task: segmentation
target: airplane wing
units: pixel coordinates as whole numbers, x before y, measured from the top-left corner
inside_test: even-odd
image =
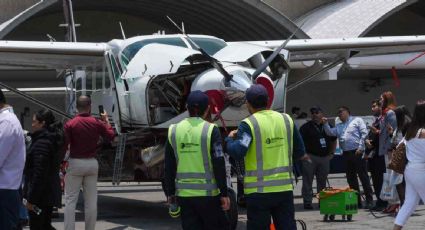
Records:
[[[244,62],[248,60],[250,58],[257,54],[265,52],[269,52],[271,53],[273,52],[270,48],[263,46],[248,43],[238,42],[233,42],[223,48],[216,53],[213,57],[220,61],[229,62]]]
[[[108,49],[108,45],[105,43],[82,43],[60,42],[46,42],[24,41],[8,41],[2,40],[0,43],[0,69],[21,69],[25,68],[40,69],[71,69],[85,66],[98,67],[102,66],[105,61],[104,55]]]
[[[389,54],[414,52],[421,51],[425,51],[425,36],[396,36],[392,37],[375,37],[353,38],[325,39],[295,39],[290,41],[285,48],[289,53],[289,61],[293,62],[297,61],[316,60],[332,60],[338,57],[346,57],[348,58],[354,55],[359,56],[365,56]],[[248,43],[267,47],[273,49],[284,43],[283,39],[278,41],[249,41]]]

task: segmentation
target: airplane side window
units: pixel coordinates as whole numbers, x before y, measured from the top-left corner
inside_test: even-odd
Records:
[[[111,88],[111,83],[110,79],[108,75],[104,75],[103,80],[104,78],[105,83],[103,84],[105,84],[105,88],[107,89]]]
[[[119,70],[117,66],[117,64],[114,57],[112,55],[110,59],[113,75],[115,80],[118,81],[120,80],[120,74]]]

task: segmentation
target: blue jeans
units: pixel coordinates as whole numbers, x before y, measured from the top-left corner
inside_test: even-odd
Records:
[[[255,193],[246,195],[247,211],[248,222],[247,223],[247,230],[261,230],[268,229],[271,222],[271,218],[273,218],[273,222],[277,230],[296,230],[297,228],[295,220],[294,199],[293,195],[293,191],[289,191],[285,192],[265,193]]]
[[[5,230],[13,230],[20,229],[19,219],[19,215],[20,199],[19,191],[17,190],[0,189],[0,229]]]

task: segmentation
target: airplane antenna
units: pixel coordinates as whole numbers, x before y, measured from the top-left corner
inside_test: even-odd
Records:
[[[183,34],[187,34],[185,32],[185,28],[183,20],[182,22],[182,26],[181,26],[183,33]]]
[[[232,79],[232,75],[230,74],[226,71],[218,60],[211,56],[198,45],[191,39],[189,35],[186,34],[184,30],[180,27],[168,16],[166,16],[171,23],[184,35],[195,48],[197,50],[205,57],[208,59],[208,60],[213,66],[215,68],[224,76],[225,80],[225,85],[226,87],[230,87],[230,82]]]
[[[261,73],[265,70],[280,52],[283,48],[284,49],[289,42],[292,38],[300,29],[305,23],[307,21],[305,21],[300,25],[302,26],[297,27],[297,28],[276,50],[259,66],[251,76],[254,81],[258,76]]]
[[[126,39],[125,33],[122,25],[121,20],[119,23],[122,35],[123,39]]]

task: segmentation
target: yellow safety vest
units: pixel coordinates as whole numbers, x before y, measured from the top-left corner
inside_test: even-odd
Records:
[[[211,147],[211,137],[212,131],[215,125],[207,122],[200,118],[191,117],[185,119],[177,124],[169,126],[168,138],[174,150],[175,156],[177,163],[177,169],[176,184],[177,196],[184,197],[215,196],[219,194],[212,168],[211,157],[210,153]]]
[[[289,191],[293,191],[292,178],[292,166],[293,126],[293,121],[289,115],[280,113],[270,110],[262,110],[243,120],[249,125],[253,138],[245,158],[245,165],[244,190],[245,194],[258,193],[265,193]]]

